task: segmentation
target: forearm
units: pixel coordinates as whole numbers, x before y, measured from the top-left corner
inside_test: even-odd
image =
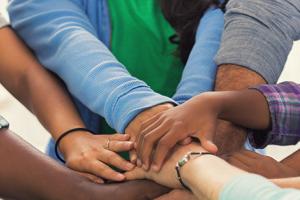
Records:
[[[221,159],[217,157],[213,156],[202,156],[189,162],[182,168],[181,172],[183,180],[192,190],[195,195],[200,199],[204,196],[208,199],[212,199],[217,200],[223,188],[229,181],[235,177],[247,173],[240,170],[230,165]]]
[[[180,104],[181,104],[188,100],[194,96],[203,92],[209,91],[213,90],[217,67],[213,59],[215,56],[220,46],[221,37],[223,32],[224,20],[224,16],[223,12],[219,9],[211,8],[205,14],[202,18],[198,27],[196,35],[196,40],[193,48],[192,49],[182,75],[182,78],[173,97],[174,100]]]
[[[23,43],[10,28],[1,29],[1,45],[0,74],[1,83],[18,99],[30,110],[35,114],[42,123],[56,139],[59,135],[59,134],[71,128],[84,126],[77,113],[74,106],[67,93],[57,80],[40,65]]]
[[[85,191],[85,184],[93,185],[74,172],[68,170],[40,153],[31,146],[23,141],[11,132],[7,130],[2,130],[0,133],[0,159],[2,160],[0,168],[0,196],[5,197],[20,199],[85,199],[84,196],[88,196],[88,190]]]
[[[282,164],[286,165],[299,173],[298,175],[300,176],[300,150],[298,150],[286,158],[281,161]]]
[[[226,7],[225,20],[225,27],[222,39],[221,47],[216,58],[217,65],[234,64],[248,68],[262,75],[268,83],[276,83],[280,75],[285,63],[290,50],[293,44],[293,40],[297,40],[299,37],[299,31],[300,15],[299,13],[300,3],[292,0],[283,1],[279,0],[254,0],[256,1],[248,0],[243,1],[235,0],[231,0]]]
[[[223,65],[218,67],[217,76],[215,86],[215,90],[218,91],[238,90],[245,89],[251,86],[261,84],[266,82],[261,76],[254,72],[243,67],[234,65]],[[230,123],[226,121],[220,121],[217,132],[217,136],[215,138],[215,142],[219,148],[219,153],[226,153],[238,150],[242,147],[246,140],[246,134],[245,130],[238,127],[234,126]]]
[[[217,104],[219,104],[220,108],[218,117],[224,120],[229,121],[240,126],[247,128],[262,130],[269,128],[270,122],[270,116],[269,111],[268,104],[264,96],[259,91],[253,90],[243,90],[239,91],[233,91],[223,92],[212,94],[216,99]]]
[[[0,197],[29,200],[34,199],[41,199],[50,200],[54,199],[61,200],[67,199],[82,200],[87,200],[105,199],[109,200],[120,199],[128,200],[133,199],[143,200],[148,199],[153,199],[169,191],[168,189],[152,182],[144,180],[127,182],[119,184],[112,184],[98,185],[91,182],[74,172],[62,166],[48,157],[42,154],[21,139],[9,130],[0,130],[0,159],[3,161],[0,166]]]
[[[108,20],[102,21],[108,17],[94,17],[105,13],[104,5],[95,1],[88,1],[88,8],[96,7],[98,11],[94,11],[89,14],[86,13],[85,6],[71,0],[62,1],[55,0],[55,3],[48,1],[30,1],[14,0],[9,5],[8,9],[13,28],[17,30],[19,34],[33,50],[43,65],[58,75],[63,80],[71,94],[90,110],[105,118],[109,125],[114,128],[117,132],[123,133],[126,127],[134,117],[143,111],[156,105],[168,102],[176,103],[171,99],[154,92],[146,83],[131,76],[124,66],[117,60],[107,47],[110,44],[104,43],[104,35],[109,35],[108,30],[111,28],[104,26],[110,22]],[[100,20],[93,20],[97,18]]]
[[[272,182],[280,187],[285,188],[292,188],[300,190],[300,177],[295,177],[293,178],[289,178],[277,179],[273,179],[271,180]]]

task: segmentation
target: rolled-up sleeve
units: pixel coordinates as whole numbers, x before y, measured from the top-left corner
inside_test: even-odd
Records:
[[[282,71],[294,41],[300,39],[300,1],[296,0],[230,0],[226,8],[227,10],[225,16],[225,28],[223,33],[221,46],[215,60],[218,65],[227,64],[234,64],[246,67],[258,73],[269,83],[276,83]]]
[[[270,130],[258,132],[250,132],[249,137],[250,143],[257,148],[263,148],[270,144],[283,145],[289,145],[296,144],[300,139],[300,85],[292,82],[284,82],[284,83],[273,85],[262,85],[254,88],[262,93],[265,97],[268,103],[270,112],[271,122]]]

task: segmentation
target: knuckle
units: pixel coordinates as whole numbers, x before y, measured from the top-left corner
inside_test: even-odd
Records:
[[[152,135],[150,134],[146,134],[148,135],[145,135],[143,140],[144,140],[145,143],[152,143],[153,141]]]
[[[165,139],[161,139],[158,144],[158,147],[161,149],[169,148],[171,146],[170,141]]]

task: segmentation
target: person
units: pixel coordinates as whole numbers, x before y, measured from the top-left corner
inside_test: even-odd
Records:
[[[8,122],[1,117],[0,124],[0,159],[3,160],[0,167],[0,197],[18,199],[103,199],[116,199],[120,198],[135,199],[143,199],[154,198],[168,191],[165,188],[150,182],[129,182],[121,184],[101,185],[98,184],[104,182],[100,178],[87,173],[78,173],[65,168],[39,152],[8,129]],[[16,35],[5,20],[0,13],[0,81],[6,88],[35,114],[47,129],[55,135],[63,131],[76,127],[84,127],[82,122],[72,102],[63,88],[56,79],[41,66],[24,44]],[[111,138],[111,148],[115,147],[120,149],[129,150],[132,146],[131,142],[126,141],[127,136],[119,135],[115,135],[119,138]]]
[[[293,178],[277,179],[269,180],[261,176],[241,170],[229,164],[222,159],[208,152],[199,145],[200,144],[192,143],[184,146],[177,146],[173,153],[159,172],[154,171],[152,170],[146,171],[141,168],[139,168],[127,173],[127,179],[142,179],[147,178],[172,188],[187,188],[195,195],[189,199],[232,200],[244,199],[247,200],[278,200],[291,199],[300,200],[300,177]],[[176,165],[177,171],[174,169]]]
[[[173,54],[176,49],[176,45],[169,42],[169,37],[176,33],[164,18],[156,1],[141,2],[132,0],[123,2],[109,1],[54,1],[22,1],[16,0],[11,2],[8,8],[13,27],[33,50],[43,65],[56,74],[61,78],[74,98],[86,126],[94,132],[104,134],[106,130],[99,116],[104,117],[108,124],[118,132],[127,133],[133,142],[139,132],[141,122],[161,111],[168,109],[203,91],[212,90],[216,71],[216,66],[213,59],[219,47],[223,25],[223,12],[219,9],[210,9],[202,19],[198,30],[193,37],[197,37],[194,48],[190,49],[191,54],[183,71],[182,63]],[[97,147],[105,142],[98,137],[88,133],[67,135],[59,145],[59,147],[68,167],[80,172],[88,172],[97,176],[111,179],[110,170],[94,170],[100,168],[98,160],[105,160],[103,150]],[[53,140],[50,144],[50,155],[55,158],[53,151]],[[118,165],[119,161],[114,163],[106,162],[106,167]],[[205,30],[209,30],[212,34],[208,34]],[[206,51],[209,45],[210,52]],[[132,161],[136,160],[132,155]],[[91,111],[96,114],[91,115]],[[96,148],[97,152],[92,151]]]
[[[270,83],[276,82],[284,65],[284,63],[291,48],[293,40],[297,40],[300,35],[296,28],[300,21],[300,16],[297,8],[300,6],[296,3],[287,1],[276,3],[268,1],[244,1],[242,2],[231,0],[227,6],[227,10],[225,16],[225,27],[221,47],[216,58],[217,63],[220,65],[227,63],[231,63],[232,68],[243,66],[259,73]],[[165,114],[161,113],[144,123],[143,130],[137,145],[140,164],[139,166],[144,166],[145,169],[149,168],[149,161],[153,146],[158,145],[154,157],[154,163],[153,167],[160,169],[168,151],[175,145],[177,141],[183,139],[186,135],[179,132],[184,128],[188,129],[188,127],[182,127],[181,121],[171,121],[156,120]],[[199,138],[203,147],[212,152],[216,153],[218,149],[213,142],[214,139],[212,135],[205,139],[201,133],[190,132],[188,136],[193,135]],[[264,163],[275,164],[275,160],[267,159],[263,156],[253,153],[258,159],[257,163],[264,159]],[[262,16],[256,11],[266,7],[271,7],[277,12],[273,12],[264,10],[266,14]],[[168,10],[169,18],[176,22],[176,9],[173,13]],[[153,130],[164,121],[164,128],[168,127],[173,130],[158,129]],[[259,173],[266,174],[271,171],[259,169]],[[261,53],[255,49],[270,49]],[[180,0],[168,3],[171,4],[175,2],[179,5],[183,2]],[[288,21],[291,12],[294,17],[292,21]],[[250,33],[255,33],[255,39],[252,41]],[[273,48],[276,43],[284,48]],[[276,24],[288,24],[285,26],[273,26]],[[252,170],[255,170],[255,165],[252,161]],[[290,165],[290,159],[284,161]],[[236,36],[239,40],[238,44],[235,40]],[[249,13],[253,18],[248,19]],[[180,6],[173,6],[180,10]],[[271,27],[267,28],[264,23]],[[281,165],[275,168],[280,169]],[[253,24],[253,26],[248,26],[248,24]],[[231,155],[232,160],[236,160]],[[288,14],[286,8],[290,11]],[[234,155],[240,155],[238,152]],[[248,164],[251,162],[248,158]],[[193,15],[189,13],[185,15]],[[268,39],[264,38],[268,35]],[[174,137],[174,134],[179,137]],[[263,68],[260,66],[267,66]]]

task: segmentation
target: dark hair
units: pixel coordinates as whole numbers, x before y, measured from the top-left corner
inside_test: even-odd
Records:
[[[198,25],[201,18],[209,7],[213,5],[219,5],[219,0],[159,0],[162,11],[166,19],[176,31],[176,35],[170,37],[170,42],[178,44],[178,55],[184,64],[186,63],[195,42],[195,38]]]

